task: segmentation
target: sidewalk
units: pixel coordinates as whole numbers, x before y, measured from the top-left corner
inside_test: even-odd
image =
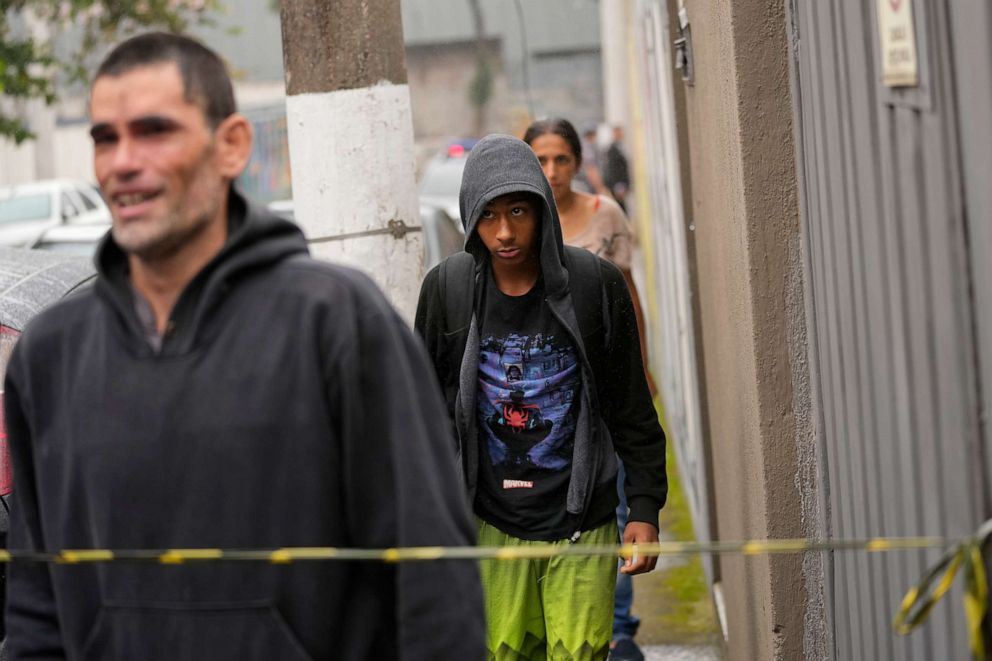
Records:
[[[691,557],[661,557],[655,571],[648,574],[634,577],[634,613],[641,618],[641,626],[636,639],[648,661],[718,661],[722,659],[720,630],[699,556]],[[660,536],[662,540],[694,541],[693,529],[670,440],[668,447],[669,498],[660,518]]]
[[[646,661],[720,661],[721,657],[717,648],[712,646],[659,645],[661,646],[646,646],[642,648]]]

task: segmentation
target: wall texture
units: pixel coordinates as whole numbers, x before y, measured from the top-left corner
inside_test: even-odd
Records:
[[[988,33],[992,18],[987,2],[930,2],[902,5],[912,9],[919,72],[917,86],[886,87],[877,6],[862,2],[809,3],[795,0],[793,30],[803,230],[809,265],[811,355],[819,410],[821,477],[826,497],[824,536],[836,539],[918,536],[967,536],[989,516],[989,476],[986,465],[988,379],[981,373],[990,358],[982,332],[990,313],[981,293],[989,281],[989,144],[987,127],[992,120],[989,87]],[[889,625],[907,589],[940,557],[939,549],[915,553],[869,554],[834,553],[828,559],[824,601],[833,658],[851,660],[898,659],[908,661],[968,658],[968,640],[958,584],[931,612],[924,626],[907,636],[897,635]]]
[[[476,71],[477,47],[475,41],[461,41],[442,44],[419,45],[408,46],[406,50],[407,66],[413,113],[414,134],[420,139],[435,137],[469,136],[474,134],[475,109],[470,100],[468,90]],[[486,107],[484,133],[508,131],[511,124],[511,104],[506,76],[502,69],[501,42],[492,38],[487,47],[492,55],[493,91]]]
[[[695,80],[686,90],[692,199],[708,415],[714,472],[716,526],[720,539],[803,537],[802,497],[799,453],[813,446],[804,319],[803,271],[800,244],[785,3],[769,0],[743,0],[733,3],[685,0],[692,33]],[[801,558],[794,556],[726,557],[720,560],[721,583],[728,616],[728,651],[732,659],[802,659],[807,597]]]

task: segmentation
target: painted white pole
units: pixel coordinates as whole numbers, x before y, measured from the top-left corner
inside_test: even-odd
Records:
[[[405,70],[399,1],[395,0],[283,0],[281,10],[287,90],[287,118],[295,216],[311,242],[311,251],[316,257],[345,263],[369,273],[408,322],[412,321],[423,272],[423,253],[415,178],[411,105]]]
[[[627,49],[626,0],[600,0],[600,34],[603,76],[605,115],[606,122],[611,126],[622,125],[629,129],[629,73],[627,69]]]

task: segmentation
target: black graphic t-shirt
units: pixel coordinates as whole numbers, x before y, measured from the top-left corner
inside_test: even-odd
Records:
[[[514,298],[500,292],[490,274],[480,312],[480,353],[476,404],[480,447],[479,482],[474,510],[480,517],[509,534],[529,540],[557,540],[571,535],[566,506],[566,497],[571,470],[574,433],[579,404],[581,374],[572,339],[543,302],[543,284],[540,280],[529,293]]]

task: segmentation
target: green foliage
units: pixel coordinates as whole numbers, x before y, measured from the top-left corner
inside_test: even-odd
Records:
[[[475,74],[469,84],[468,91],[468,98],[474,108],[483,108],[489,100],[492,94],[493,78],[493,73],[487,57],[480,56],[477,61]]]
[[[25,0],[2,0],[0,4],[0,138],[6,137],[19,143],[32,136],[21,119],[11,112],[11,99],[41,99],[50,104],[56,100],[56,79],[67,83],[88,81],[88,57],[102,47],[141,30],[153,28],[182,33],[192,24],[211,23],[210,15],[222,8],[220,0]],[[56,56],[52,41],[71,31],[73,35],[67,55]],[[35,33],[45,33],[48,37],[38,38]],[[32,30],[32,26],[43,26],[44,30]]]
[[[37,74],[38,69],[52,65],[53,60],[30,40],[8,40],[5,33],[0,41],[0,92],[4,97],[17,98],[41,98],[51,104],[55,99],[51,80]],[[32,136],[19,120],[7,116],[0,109],[0,136],[7,136],[19,144]],[[6,28],[6,20],[0,16],[0,28]]]
[[[669,484],[669,492],[666,504],[661,514],[661,522],[666,530],[667,536],[675,541],[686,542],[695,541],[696,537],[687,499],[682,484],[672,440],[669,437],[666,447],[666,462]]]
[[[712,646],[718,645],[719,629],[700,555],[677,560],[667,559],[660,562],[660,569],[647,575],[635,577],[635,611],[642,621],[638,637],[643,644],[701,645]],[[669,436],[666,450],[669,484],[668,500],[660,516],[660,535],[662,540],[687,542],[696,540],[688,503],[676,461],[676,441]],[[662,425],[667,428],[660,396],[655,402]]]

